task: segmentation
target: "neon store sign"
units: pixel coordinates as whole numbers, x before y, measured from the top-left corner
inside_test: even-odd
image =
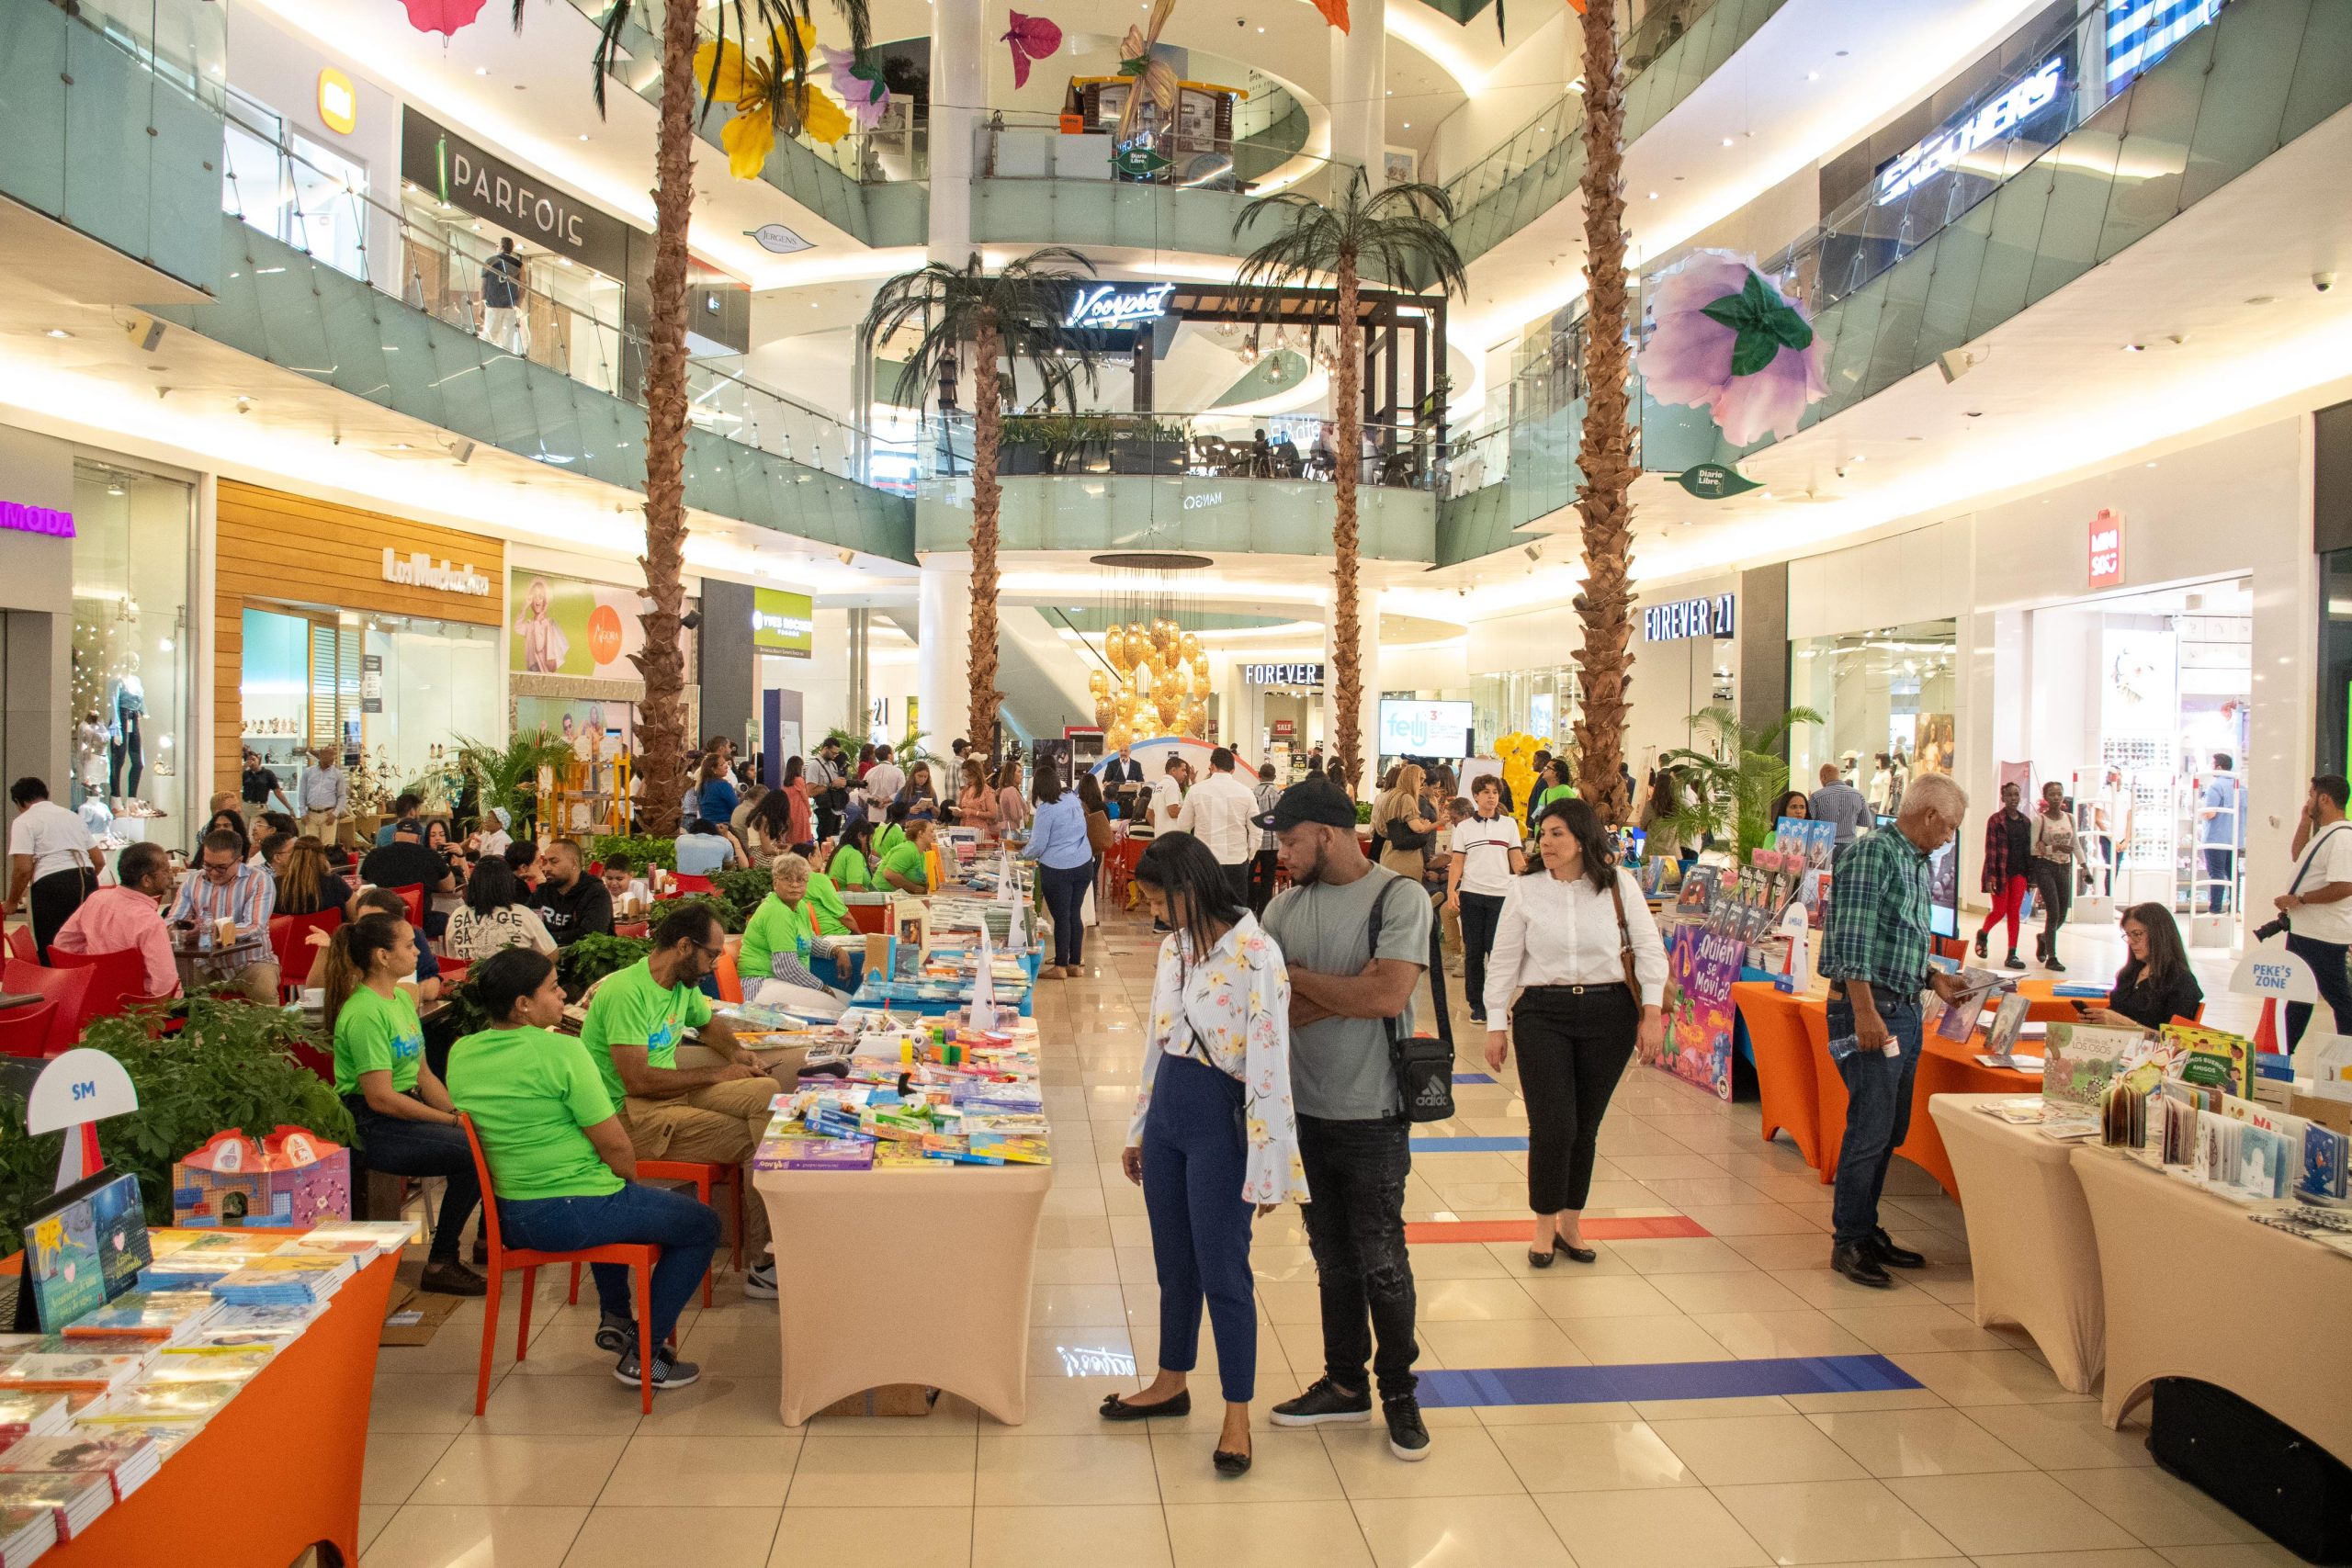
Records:
[[[2031,73],[1999,95],[1968,118],[1925,140],[1894,159],[1879,175],[1875,203],[1882,206],[1901,198],[1981,148],[2014,136],[2025,123],[2058,101],[2064,91],[2065,61],[2064,54],[2052,55]]]
[[[76,536],[71,512],[4,501],[0,501],[0,529],[56,537],[71,538]]]
[[[1165,315],[1175,287],[1174,283],[1161,283],[1140,288],[1122,288],[1112,284],[1083,288],[1078,292],[1066,317],[1064,327],[1096,329],[1118,328],[1157,320]]]

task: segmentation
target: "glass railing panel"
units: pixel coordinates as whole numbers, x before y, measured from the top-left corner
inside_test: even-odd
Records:
[[[23,204],[51,215],[63,212],[66,158],[66,20],[52,6],[28,0],[0,6],[0,118],[9,129],[0,139],[0,187]]]
[[[220,112],[202,91],[156,78],[149,104],[156,134],[146,141],[151,164],[149,206],[143,216],[147,259],[161,270],[201,287],[216,280],[220,264],[220,226],[214,212],[212,164],[217,164],[221,134]]]
[[[2017,314],[2026,304],[2051,178],[2051,165],[2045,161],[2002,186],[1992,200],[1993,213],[1968,334],[1973,339]]]
[[[2307,6],[2301,42],[2290,57],[2294,61],[2291,82],[2279,129],[2280,142],[2293,140],[2339,111],[2352,97],[2352,7],[2338,6]]]
[[[1941,231],[1915,252],[1916,265],[1894,269],[1885,275],[1881,310],[1860,396],[1869,396],[1886,389],[1911,373],[1919,362],[1916,357],[1924,317],[1926,299],[1939,254]]]
[[[2294,74],[2278,68],[2279,61],[2294,59],[2303,41],[2300,6],[2247,5],[2226,36],[2211,27],[2182,46],[2202,45],[2201,103],[2195,111],[2186,173],[2177,201],[2180,209],[2195,203],[2265,157],[2277,143]]]
[[[440,385],[440,365],[435,354],[432,321],[420,312],[408,309],[380,308],[377,312],[379,332],[389,364],[397,364],[404,388],[403,410],[431,424],[446,428],[451,427]]]
[[[2066,158],[2044,160],[2052,166],[2048,197],[2028,288],[2027,305],[2040,301],[2088,270],[2097,261],[2099,236],[2115,181],[2115,160],[2120,146],[2120,138],[2092,127],[2084,134],[2069,139]]]
[[[334,367],[332,382],[341,389],[382,406],[390,406],[392,400],[393,364],[400,355],[386,352],[386,340],[370,300],[360,299],[356,309],[312,310],[323,337],[326,362]]]
[[[1968,324],[1989,233],[1992,212],[1990,205],[1981,203],[1939,235],[1922,310],[1917,346],[1918,363],[1924,364],[1942,354],[1959,348],[1968,341]]]

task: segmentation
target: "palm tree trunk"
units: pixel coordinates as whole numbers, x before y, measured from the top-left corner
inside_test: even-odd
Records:
[[[975,402],[974,497],[971,545],[972,565],[967,670],[969,718],[967,737],[976,752],[989,753],[991,764],[1001,693],[995,688],[998,667],[998,550],[1001,491],[996,466],[1001,435],[1001,397],[999,370],[1000,337],[993,326],[983,324],[976,335],[974,378]]]
[[[1358,314],[1359,281],[1353,256],[1342,256],[1337,276],[1340,321],[1336,371],[1337,443],[1335,473],[1333,672],[1338,708],[1331,742],[1352,789],[1363,779],[1360,726],[1363,673],[1360,662],[1359,549],[1358,491],[1363,437],[1361,383],[1362,340]]]
[[[1629,805],[1621,769],[1630,683],[1632,486],[1637,473],[1631,457],[1623,172],[1623,89],[1613,0],[1592,0],[1583,14],[1586,168],[1582,186],[1587,248],[1587,311],[1584,375],[1587,401],[1579,463],[1584,477],[1577,491],[1586,581],[1575,603],[1584,631],[1577,661],[1583,689],[1581,715],[1577,721],[1578,791],[1610,824],[1626,821]]]
[[[682,788],[681,764],[688,750],[684,701],[684,660],[679,646],[685,539],[684,459],[688,406],[686,371],[688,230],[692,197],[697,6],[673,0],[663,7],[663,75],[657,153],[656,250],[651,282],[649,355],[646,379],[646,554],[639,559],[650,605],[640,615],[645,647],[632,657],[646,686],[636,724],[637,747],[643,760],[645,830],[661,835],[676,832]]]

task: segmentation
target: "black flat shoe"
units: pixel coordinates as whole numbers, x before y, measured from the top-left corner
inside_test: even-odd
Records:
[[[1554,1261],[1554,1254],[1550,1252],[1538,1253],[1532,1250],[1528,1254],[1528,1263],[1532,1269],[1548,1269]]]
[[[1596,1249],[1568,1244],[1564,1237],[1555,1236],[1554,1246],[1555,1252],[1565,1254],[1573,1261],[1582,1264],[1596,1263],[1598,1255]]]
[[[1182,1417],[1189,1415],[1192,1406],[1188,1389],[1170,1399],[1146,1405],[1129,1404],[1115,1393],[1106,1396],[1099,1411],[1100,1417],[1112,1421],[1135,1421],[1161,1416]]]
[[[1238,1477],[1248,1472],[1252,1464],[1252,1454],[1246,1452],[1238,1453],[1222,1450],[1213,1450],[1213,1464],[1217,1473],[1227,1478]]]

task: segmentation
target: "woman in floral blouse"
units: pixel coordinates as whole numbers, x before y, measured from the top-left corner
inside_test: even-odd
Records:
[[[1297,1143],[1289,1068],[1289,985],[1281,952],[1247,908],[1231,901],[1224,871],[1201,840],[1187,832],[1155,837],[1133,874],[1153,916],[1173,928],[1159,950],[1137,1100],[1122,1161],[1125,1175],[1144,1188],[1162,1299],[1159,1375],[1132,1399],[1109,1395],[1100,1414],[1114,1422],[1189,1414],[1188,1373],[1195,1363],[1203,1300],[1206,1299],[1227,1409],[1213,1461],[1218,1473],[1237,1477],[1250,1468],[1250,1404],[1253,1396],[1257,1327],[1250,1251],[1252,1218],[1284,1201],[1308,1199]]]

